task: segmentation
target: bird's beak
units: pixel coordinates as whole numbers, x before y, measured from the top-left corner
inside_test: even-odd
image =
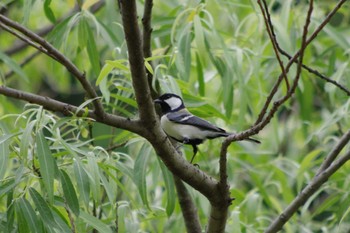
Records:
[[[156,99],[155,98],[154,103],[158,104],[162,103],[162,101],[158,99]]]

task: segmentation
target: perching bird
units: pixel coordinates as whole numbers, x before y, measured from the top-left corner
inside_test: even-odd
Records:
[[[191,160],[191,164],[198,150],[197,145],[201,144],[206,139],[213,139],[219,137],[226,137],[231,135],[223,129],[213,125],[207,121],[200,118],[192,114],[186,109],[184,104],[182,98],[177,95],[170,93],[166,93],[159,97],[155,102],[160,105],[162,113],[161,122],[161,126],[165,133],[170,137],[175,140],[184,144],[188,144],[192,145],[193,149],[193,155]],[[260,143],[260,141],[250,138],[245,139],[256,143]]]

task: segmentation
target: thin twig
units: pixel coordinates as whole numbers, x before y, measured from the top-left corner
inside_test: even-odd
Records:
[[[13,21],[2,15],[0,15],[0,21],[3,24],[20,32],[29,39],[36,43],[42,47],[41,51],[49,56],[53,58],[64,66],[65,66],[67,70],[77,78],[90,98],[96,98],[93,102],[97,116],[103,118],[105,113],[101,103],[94,88],[93,87],[86,78],[84,72],[80,72],[78,68],[66,57],[53,46],[41,37],[29,30],[24,27],[16,22]],[[33,46],[33,43],[28,43],[32,46]],[[38,49],[38,46],[34,46],[34,47]]]
[[[282,77],[284,78],[286,85],[288,91],[290,88],[286,70],[285,69],[283,62],[280,57],[280,55],[278,49],[279,46],[275,35],[274,33],[273,26],[269,17],[269,16],[268,12],[265,12],[263,5],[261,2],[261,0],[257,0],[258,4],[259,5],[264,18],[265,25],[269,36],[278,62],[280,66],[282,73]],[[264,0],[264,4],[266,4]]]
[[[122,117],[106,113],[103,119],[97,116],[95,112],[90,110],[86,112],[85,109],[81,109],[78,112],[78,107],[46,97],[41,96],[26,92],[14,89],[4,86],[0,86],[0,94],[10,97],[28,102],[37,104],[44,107],[46,109],[54,112],[58,112],[66,116],[70,116],[74,115],[80,117],[88,117],[104,124],[123,129],[142,135],[144,130],[139,125],[138,121],[132,120]]]
[[[278,50],[281,54],[285,56],[290,60],[293,57],[281,48],[276,38],[276,36],[273,25],[271,19],[271,17],[266,0],[261,0],[263,1],[264,9],[266,13],[266,19],[268,23],[269,27],[271,31],[272,37],[274,38],[273,40]],[[331,83],[339,88],[343,91],[349,96],[350,96],[350,90],[349,90],[345,87],[336,81],[329,78],[322,74],[316,70],[311,68],[308,66],[304,64],[301,66],[309,72],[313,74],[327,82]],[[298,63],[297,59],[293,61],[296,63]],[[262,11],[264,10],[262,9],[261,9]]]
[[[61,18],[56,21],[56,25],[48,25],[43,27],[40,29],[36,31],[36,34],[42,37],[46,36],[48,33],[52,31],[54,27],[65,19],[71,16],[80,10],[80,9],[77,3],[72,10],[71,10],[65,15]],[[9,55],[9,56],[19,52],[26,48],[28,44],[20,40],[20,41],[15,42],[9,49],[5,50],[5,54]],[[101,0],[93,4],[90,8],[92,13],[96,13],[105,4],[105,0]]]
[[[245,132],[244,134],[248,137],[260,131],[261,130],[261,126],[267,125],[263,122],[262,122],[267,112],[267,110],[273,98],[277,91],[280,84],[283,79],[283,74],[281,74],[274,85],[269,95],[266,100],[262,109],[259,114],[259,115],[250,132],[250,133]],[[319,33],[327,24],[330,20],[340,8],[346,1],[347,0],[342,0],[337,3],[337,4],[333,9],[311,35],[307,40],[306,42],[306,46],[314,40]],[[285,67],[286,72],[288,73],[290,68],[292,64],[296,61],[300,54],[300,50],[298,50],[289,61]],[[270,114],[274,114],[275,110],[271,109],[269,113],[270,115],[265,118],[267,120],[271,119],[274,116]]]

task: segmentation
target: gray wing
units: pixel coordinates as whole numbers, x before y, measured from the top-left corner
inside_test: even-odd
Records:
[[[191,114],[188,112],[173,112],[169,114],[167,114],[167,118],[171,121],[179,124],[190,125],[192,125],[204,130],[208,130],[221,133],[226,134],[226,131],[220,128],[213,125],[207,121],[200,118]]]

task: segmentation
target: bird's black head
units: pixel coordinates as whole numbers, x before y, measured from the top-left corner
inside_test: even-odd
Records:
[[[161,107],[162,113],[165,114],[165,113],[177,111],[182,109],[185,108],[183,101],[181,97],[175,94],[170,93],[166,93],[162,95],[157,99],[154,102],[160,105]]]

